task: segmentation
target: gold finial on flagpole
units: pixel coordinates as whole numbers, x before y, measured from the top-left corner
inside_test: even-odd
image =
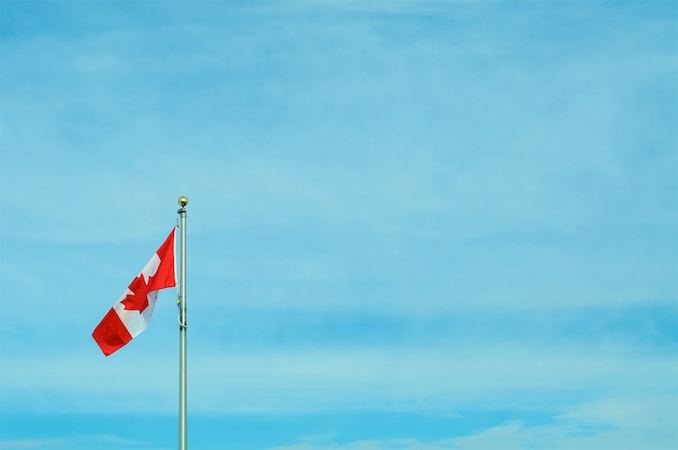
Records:
[[[183,208],[184,207],[188,204],[188,198],[184,196],[181,196],[178,200],[179,205]]]

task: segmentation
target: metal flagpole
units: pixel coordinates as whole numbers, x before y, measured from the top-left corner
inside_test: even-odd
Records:
[[[187,197],[183,196],[177,200],[181,208],[178,212],[180,216],[181,240],[181,257],[180,280],[180,295],[178,300],[179,306],[180,342],[180,385],[179,398],[180,402],[179,409],[179,450],[187,450],[187,383],[186,344],[186,334],[188,326],[186,320],[186,212],[185,207],[188,203]]]

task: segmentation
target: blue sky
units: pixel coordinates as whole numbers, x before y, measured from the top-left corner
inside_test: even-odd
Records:
[[[0,307],[0,449],[173,449],[177,444],[178,344],[175,291],[161,291],[150,327],[124,349],[105,359],[90,334],[175,225],[178,196],[188,196],[189,448],[200,449],[336,450],[345,449],[678,448],[678,7],[674,1],[463,1],[260,1],[0,1]]]

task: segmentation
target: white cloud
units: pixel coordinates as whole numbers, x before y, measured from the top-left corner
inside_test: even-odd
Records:
[[[534,426],[520,422],[509,423],[468,436],[451,440],[449,448],[474,449],[503,448],[550,448],[555,449],[588,448],[618,450],[629,449],[653,449],[662,450],[676,447],[678,443],[678,430],[676,426],[678,419],[678,397],[673,395],[659,397],[651,396],[634,396],[611,398],[578,406],[570,413],[557,417],[553,424]]]
[[[58,438],[44,439],[0,439],[0,449],[11,450],[36,449],[45,449],[43,450],[56,449],[85,448],[87,446],[94,448],[101,446],[107,447],[111,445],[115,445],[127,448],[132,447],[139,450],[144,449],[150,450],[152,447],[145,446],[143,442],[106,434],[70,434],[67,436]]]
[[[387,439],[385,440],[363,440],[346,443],[341,443],[328,442],[322,443],[313,441],[272,447],[270,450],[444,450],[452,448],[444,442],[425,442],[415,439]]]
[[[506,346],[464,346],[459,347],[419,349],[314,349],[238,354],[216,350],[196,349],[189,359],[191,405],[193,412],[234,413],[244,412],[283,413],[338,410],[417,410],[453,413],[463,409],[562,409],[594,397],[598,398],[668,392],[675,388],[675,361],[669,356],[632,354],[608,348],[564,348],[543,350]],[[3,357],[2,402],[6,410],[55,412],[132,411],[172,412],[175,405],[175,357],[166,353],[149,358],[133,349],[114,358],[104,359],[94,347],[88,360],[75,357],[34,359]]]
[[[389,439],[358,441],[340,443],[327,438],[317,439],[310,437],[299,443],[274,447],[275,450],[350,450],[354,449],[391,450],[442,450],[535,449],[585,449],[634,450],[638,449],[665,450],[678,446],[678,430],[675,425],[678,418],[678,396],[634,396],[613,398],[597,402],[586,403],[571,408],[571,413],[554,418],[553,422],[543,425],[533,425],[521,420],[514,420],[467,435],[429,441],[410,439]]]

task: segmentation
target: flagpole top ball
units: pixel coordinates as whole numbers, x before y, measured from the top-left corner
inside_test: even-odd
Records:
[[[184,207],[188,204],[188,200],[187,197],[183,196],[182,196],[178,199],[178,203],[182,208]]]

